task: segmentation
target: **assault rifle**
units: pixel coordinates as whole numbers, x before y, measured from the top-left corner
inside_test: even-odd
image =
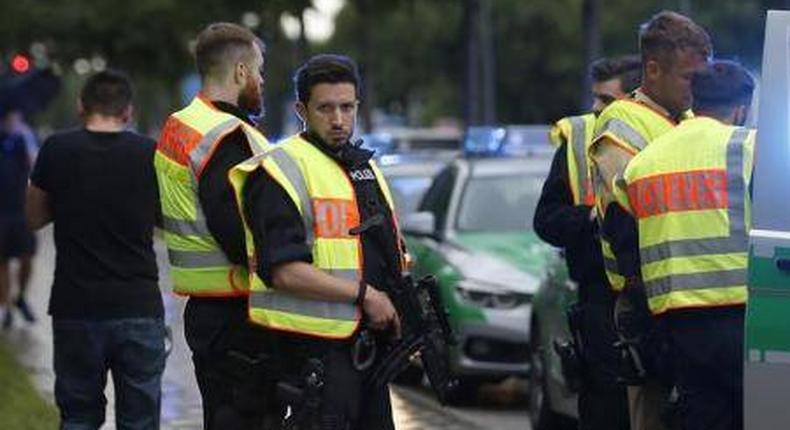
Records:
[[[457,384],[457,380],[452,375],[449,368],[449,347],[456,343],[447,316],[447,312],[439,295],[436,279],[432,276],[427,276],[416,282],[410,274],[404,274],[398,283],[387,290],[387,294],[392,302],[400,318],[402,337],[390,344],[379,353],[367,379],[367,383],[375,387],[385,386],[408,367],[412,358],[418,355],[430,384],[440,403],[445,404]]]

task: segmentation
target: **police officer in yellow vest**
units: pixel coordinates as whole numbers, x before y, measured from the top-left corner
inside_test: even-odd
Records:
[[[399,318],[385,291],[402,271],[402,245],[387,184],[371,158],[372,153],[350,142],[354,129],[358,105],[358,90],[361,85],[356,66],[347,56],[319,55],[310,59],[295,72],[296,110],[306,129],[274,146],[272,150],[235,168],[230,176],[242,205],[253,246],[248,248],[254,278],[250,300],[250,319],[257,324],[280,333],[280,353],[289,374],[300,374],[309,359],[318,359],[324,370],[320,412],[314,417],[319,429],[394,429],[388,390],[364,389],[363,381],[375,349],[389,336],[399,336]]]
[[[743,127],[750,106],[754,83],[748,72],[736,63],[720,61],[694,77],[693,88],[695,118],[686,120],[657,139],[630,161],[616,192],[618,203],[635,218],[638,229],[638,253],[643,283],[650,311],[667,332],[682,406],[682,428],[686,430],[734,430],[743,428],[743,370],[744,306],[747,298],[746,279],[750,198],[748,191],[751,174],[754,132]]]
[[[227,174],[231,167],[268,147],[268,141],[255,127],[250,117],[261,113],[263,64],[262,43],[247,29],[231,23],[213,23],[198,34],[195,52],[196,65],[201,79],[201,90],[188,106],[170,116],[164,125],[157,147],[155,161],[174,292],[189,297],[184,314],[185,337],[192,351],[196,376],[203,402],[205,429],[259,429],[265,419],[262,388],[266,385],[258,382],[265,372],[259,364],[269,342],[266,332],[246,322],[249,288],[243,226]]]
[[[615,317],[618,333],[626,342],[624,351],[631,360],[633,372],[622,372],[628,385],[629,409],[632,430],[663,429],[660,414],[668,386],[657,379],[659,347],[664,344],[657,339],[643,297],[639,297],[638,263],[616,255],[624,243],[635,240],[615,201],[613,189],[632,157],[647,146],[654,139],[670,130],[682,119],[688,116],[692,98],[690,85],[692,75],[704,67],[712,50],[709,37],[704,30],[688,18],[677,13],[664,11],[657,14],[641,27],[639,36],[642,61],[642,83],[631,99],[614,102],[601,113],[596,122],[596,136],[589,150],[597,211],[602,224],[601,238],[605,269],[611,285],[617,291],[624,291],[628,294],[620,294],[616,303]]]
[[[641,74],[641,63],[637,55],[613,58],[603,58],[593,63],[591,69],[594,103],[592,113],[565,118],[557,122],[550,136],[559,145],[537,206],[533,223],[535,231],[546,242],[564,249],[566,262],[571,278],[579,284],[578,303],[571,312],[576,341],[580,343],[575,349],[581,353],[582,371],[578,399],[580,430],[604,429],[608,430],[629,429],[629,423],[625,388],[617,383],[618,351],[612,346],[616,341],[612,316],[615,297],[605,276],[600,244],[597,237],[598,224],[594,216],[594,202],[587,158],[587,148],[592,140],[596,115],[614,100],[624,98],[639,85]]]

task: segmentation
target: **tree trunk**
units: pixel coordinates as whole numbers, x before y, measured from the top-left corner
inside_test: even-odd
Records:
[[[584,0],[582,12],[582,23],[584,43],[584,64],[582,80],[582,95],[580,99],[580,109],[588,112],[592,105],[592,79],[590,73],[590,65],[599,57],[601,48],[600,33],[600,0]]]
[[[482,92],[482,123],[486,125],[492,125],[496,124],[496,95],[495,50],[492,31],[492,0],[480,0],[480,42],[482,58],[481,66]]]
[[[372,110],[374,109],[376,101],[375,87],[375,49],[373,40],[373,29],[375,14],[373,11],[373,0],[358,0],[357,4],[361,22],[360,37],[362,44],[361,48],[362,56],[360,65],[363,72],[361,92],[364,98],[361,105],[361,114],[363,127],[365,131],[369,133],[374,131],[374,126],[372,116]]]
[[[480,22],[479,15],[480,15],[479,0],[466,0],[464,11],[465,19],[466,55],[465,96],[462,101],[464,104],[463,109],[465,126],[479,125],[481,117],[480,112],[480,58],[479,31],[478,26]]]

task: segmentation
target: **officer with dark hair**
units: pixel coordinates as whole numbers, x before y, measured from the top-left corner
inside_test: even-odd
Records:
[[[641,58],[637,55],[624,55],[626,56],[600,58],[592,63],[590,71],[593,82],[591,90],[593,94],[593,112],[599,113],[607,106],[616,100],[623,98],[640,86],[641,78]]]
[[[348,57],[337,55],[319,55],[309,59],[295,74],[296,111],[304,124],[304,131],[288,138],[265,153],[235,167],[230,174],[255,246],[248,246],[252,275],[249,317],[252,322],[280,333],[280,356],[290,375],[308,374],[312,387],[320,386],[320,406],[309,412],[304,404],[294,404],[296,417],[306,428],[335,429],[394,429],[388,388],[367,388],[364,382],[378,353],[389,338],[400,336],[400,320],[386,291],[399,281],[405,259],[400,235],[394,217],[392,198],[385,179],[371,158],[373,153],[350,142],[356,122],[361,82],[354,62]],[[313,416],[308,425],[303,421],[305,413]]]
[[[626,393],[624,387],[617,384],[617,372],[618,354],[613,345],[616,341],[612,317],[615,297],[606,278],[598,237],[598,224],[595,217],[592,183],[589,174],[587,150],[593,138],[593,130],[597,113],[615,100],[625,98],[638,84],[633,81],[641,75],[639,56],[625,56],[613,58],[602,58],[593,63],[590,71],[594,82],[592,89],[594,97],[593,113],[564,118],[556,123],[550,136],[559,144],[537,206],[533,222],[535,231],[547,243],[563,248],[570,277],[579,284],[578,301],[571,314],[572,324],[582,367],[579,383],[578,408],[581,429],[598,429],[617,430],[629,428]]]
[[[746,279],[750,197],[748,191],[751,174],[755,132],[742,127],[747,117],[754,87],[754,80],[744,68],[735,62],[718,61],[694,75],[692,82],[695,117],[687,119],[655,140],[629,163],[616,194],[618,203],[632,216],[638,242],[630,244],[630,249],[621,251],[632,255],[640,265],[647,303],[654,319],[659,320],[670,346],[670,359],[679,393],[682,428],[688,430],[735,430],[743,428],[743,365],[744,313],[747,296]]]

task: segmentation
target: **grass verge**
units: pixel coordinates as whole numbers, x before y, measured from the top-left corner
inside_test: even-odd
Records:
[[[0,428],[22,430],[50,430],[58,428],[59,419],[56,407],[45,401],[35,390],[28,375],[22,367],[17,363],[5,341],[0,340]]]

